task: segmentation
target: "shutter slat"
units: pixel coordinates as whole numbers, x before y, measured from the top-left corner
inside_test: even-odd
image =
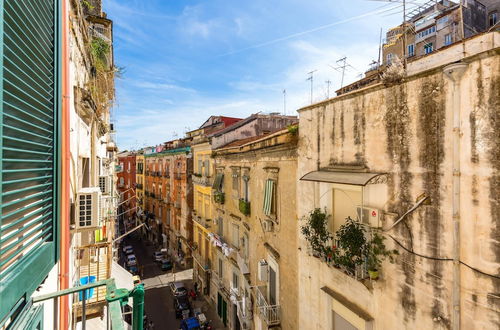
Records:
[[[2,173],[16,173],[33,172],[39,172],[43,171],[52,172],[53,170],[53,168],[29,168],[25,169],[16,169],[6,170],[2,170]]]
[[[8,162],[17,162],[21,163],[28,162],[38,162],[51,163],[54,161],[52,160],[31,159],[8,159],[4,158],[3,161]]]
[[[43,148],[52,149],[52,146],[49,145],[36,142],[27,140],[4,135],[3,138],[6,139],[13,141],[29,144],[41,147]]]
[[[28,153],[37,155],[52,156],[52,153],[36,151],[32,150],[16,148],[6,147],[4,147],[3,150],[5,151],[9,151],[21,153]]]
[[[7,192],[2,193],[2,197],[4,197],[14,195],[25,192],[37,189],[50,187],[53,183],[46,183],[44,184],[38,185],[20,189],[14,190]],[[49,193],[52,191],[48,190],[50,191],[43,191],[33,195],[7,203],[3,203],[0,207],[1,209],[5,208],[27,200],[33,199],[34,197],[38,197]]]
[[[39,176],[31,178],[19,179],[15,180],[3,181],[3,185],[18,183],[26,182],[43,179],[50,178],[52,178],[52,175],[48,175],[46,176]]]

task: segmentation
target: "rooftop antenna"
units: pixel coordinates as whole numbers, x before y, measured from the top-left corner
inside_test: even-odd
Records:
[[[329,99],[330,89],[331,82],[332,81],[328,80],[324,82],[327,84],[327,99]]]
[[[283,89],[283,104],[284,114],[286,117],[286,89]]]
[[[308,81],[310,80],[311,84],[310,97],[311,105],[313,102],[313,76],[314,72],[318,71],[317,70],[313,70],[313,71],[308,72],[309,78],[305,79]]]
[[[376,66],[380,67],[381,63],[380,64],[381,58],[382,42],[382,27],[380,28],[379,43],[378,60],[378,65]]]

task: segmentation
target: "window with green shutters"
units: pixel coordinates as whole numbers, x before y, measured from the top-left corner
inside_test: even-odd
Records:
[[[0,0],[1,97],[0,102],[0,166],[1,170],[0,189],[0,324],[21,308],[55,265],[58,256],[57,223],[58,214],[59,142],[60,89],[59,84],[59,1],[53,0]]]

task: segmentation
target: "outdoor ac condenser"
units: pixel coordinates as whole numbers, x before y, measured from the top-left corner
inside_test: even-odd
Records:
[[[266,260],[263,259],[259,261],[258,266],[258,277],[259,281],[267,281],[268,275],[268,264]]]
[[[359,220],[368,225],[371,227],[375,228],[379,227],[380,223],[379,224],[381,210],[377,209],[368,207],[364,206],[366,207],[356,206],[357,211],[357,215]],[[361,212],[362,209],[362,214]]]
[[[75,220],[76,228],[87,228],[100,227],[101,223],[101,189],[98,187],[94,187],[90,188],[82,188],[77,194],[76,204],[75,211]]]
[[[110,176],[99,176],[99,187],[101,191],[102,194],[110,194],[111,190],[111,180],[112,180]]]

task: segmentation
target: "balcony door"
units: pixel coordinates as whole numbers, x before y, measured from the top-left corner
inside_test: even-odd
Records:
[[[277,275],[275,270],[271,267],[269,267],[269,301],[270,305],[276,305],[277,303]]]

